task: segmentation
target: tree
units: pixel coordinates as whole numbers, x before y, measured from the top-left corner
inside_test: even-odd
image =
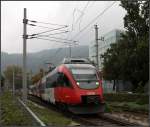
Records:
[[[42,68],[38,71],[40,72],[36,74],[32,77],[32,84],[34,84],[38,82],[44,75],[44,70]]]
[[[22,71],[21,67],[14,65],[11,65],[7,66],[6,70],[4,70],[5,79],[8,80],[12,88],[13,77],[13,73],[14,71],[14,75],[15,87],[16,89],[21,88],[22,88]]]
[[[124,18],[124,26],[126,30],[124,34],[123,33],[120,40],[116,43],[111,45],[111,48],[106,51],[101,57],[103,58],[104,62],[103,61],[104,69],[103,67],[104,77],[106,79],[113,80],[118,79],[131,81],[134,87],[133,89],[135,89],[139,86],[137,85],[142,83],[143,87],[148,80],[149,61],[149,51],[148,53],[149,48],[148,39],[149,29],[149,25],[148,23],[149,19],[148,14],[149,16],[149,2],[147,1],[131,1],[123,0],[125,1],[121,1],[121,5],[127,12],[127,13]]]

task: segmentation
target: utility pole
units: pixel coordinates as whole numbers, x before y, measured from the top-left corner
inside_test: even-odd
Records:
[[[13,95],[14,97],[15,89],[15,68],[13,68],[13,90],[12,88]]]
[[[25,104],[27,101],[27,80],[26,65],[26,48],[27,34],[27,25],[26,27],[27,23],[27,13],[26,15],[27,11],[25,7],[24,9],[24,13],[23,26],[23,100]]]
[[[99,61],[98,56],[99,58],[98,51],[98,29],[97,25],[93,25],[95,26],[95,43],[96,55],[96,61],[97,67],[99,70]]]

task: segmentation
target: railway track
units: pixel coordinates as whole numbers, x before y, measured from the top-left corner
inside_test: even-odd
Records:
[[[79,123],[81,124],[79,125],[90,126],[100,126],[111,127],[115,126],[113,127],[126,126],[133,126],[131,127],[135,126],[135,127],[139,126],[139,125],[127,122],[128,121],[122,121],[124,120],[114,118],[110,116],[109,115],[104,113],[103,115],[76,115],[71,113],[67,111],[63,111],[59,109],[55,106],[54,105],[44,101],[37,97],[29,95],[28,98],[30,100],[38,104],[47,108],[49,108],[57,112],[58,112],[62,113],[65,117],[70,118],[74,121],[78,122]]]

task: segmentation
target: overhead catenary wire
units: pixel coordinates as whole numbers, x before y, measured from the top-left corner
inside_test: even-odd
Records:
[[[68,27],[67,25],[61,25],[52,23],[38,22],[40,21],[31,20],[27,20],[30,22],[35,24],[28,24],[28,25],[40,27],[44,28],[48,28],[51,30],[41,32],[34,34],[28,35],[29,38],[27,39],[35,39],[33,38],[45,40],[58,42],[62,43],[66,43],[71,45],[71,43],[65,42],[54,40],[47,39],[36,37],[37,36],[44,33],[50,32],[56,30],[57,30],[61,31],[60,29]],[[38,25],[34,25],[37,23],[47,24],[51,25],[62,26],[61,28],[53,29],[52,29],[48,27]],[[59,34],[66,33],[70,31],[62,31],[63,32],[58,32],[46,35],[47,36]],[[71,40],[63,39],[67,41],[73,41]],[[61,39],[62,41],[62,38],[54,38],[57,39]],[[74,42],[76,42],[75,40]]]
[[[55,29],[53,28],[47,27],[38,25],[32,24],[26,24],[28,25],[38,27],[51,29]]]
[[[62,32],[54,33],[46,35],[47,36],[53,35],[66,33],[70,31],[64,31]],[[60,30],[59,29],[59,31],[60,31]]]
[[[52,23],[50,23],[38,21],[32,20],[28,20],[29,22],[36,23],[46,24],[59,26],[65,26],[67,25],[63,25]]]
[[[74,42],[78,42],[76,41],[63,38],[53,37],[52,37],[49,35],[40,35],[36,37],[47,37],[56,39],[69,41]]]
[[[85,11],[88,5],[89,5],[89,0],[87,4],[83,10],[83,14],[85,14]],[[82,14],[80,20],[79,25],[79,29],[80,31],[80,26],[82,19],[83,15]]]
[[[74,17],[74,14],[76,6],[75,8],[74,6],[73,13],[72,11],[71,16],[73,16],[72,24],[71,25],[72,27],[71,32],[70,30],[67,36],[67,40],[69,36],[72,32],[73,30]],[[57,49],[55,53],[56,54],[57,54],[64,48],[61,47]],[[53,58],[55,56],[54,54]],[[69,19],[70,19],[70,18],[69,17]]]
[[[61,27],[49,30],[41,32],[35,34],[27,35],[30,36],[34,36],[38,35],[49,32],[61,29],[68,27],[69,26],[64,26],[62,27]]]
[[[75,23],[77,23],[81,17],[82,17],[85,12],[85,11],[88,6],[90,1],[88,1],[81,12],[82,12],[82,13],[76,21]]]
[[[77,4],[75,8],[74,6],[73,13],[72,11],[71,16],[73,16],[73,19],[71,25],[72,27],[71,32],[70,30],[67,36],[67,40],[70,34],[71,34],[73,30],[74,18],[75,9],[77,8]],[[63,48],[61,47],[57,49],[54,56],[53,57],[55,57],[55,55],[59,53]],[[70,18],[69,17],[69,19],[70,19]],[[71,45],[70,44],[70,46],[71,46]]]
[[[45,35],[45,36],[50,36],[51,35],[63,34],[69,32],[70,31],[58,32],[58,33],[52,33],[52,34]],[[31,39],[37,37],[37,36],[31,36],[31,35],[28,35],[29,37],[27,39]],[[39,36],[39,35],[38,35]],[[43,36],[44,36],[44,35]]]
[[[107,7],[99,14],[93,19],[81,30],[71,39],[73,39],[79,35],[81,34],[79,33],[81,33],[86,29],[96,20],[101,16],[111,7],[116,3],[116,1],[114,2],[109,6]]]
[[[68,41],[64,42],[66,41],[61,41],[48,39],[37,37],[32,37],[34,40],[34,38],[43,40],[52,41],[59,42],[60,43],[71,44],[75,44],[76,46],[76,43],[66,42]]]

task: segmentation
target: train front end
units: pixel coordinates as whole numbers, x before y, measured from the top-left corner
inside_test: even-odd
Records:
[[[73,89],[72,98],[69,102],[68,109],[72,112],[76,114],[94,114],[103,113],[105,109],[105,105],[103,97],[103,94],[102,83],[98,73],[96,69],[93,65],[87,64],[72,64],[68,66],[72,78],[70,78],[71,84],[73,85]]]

